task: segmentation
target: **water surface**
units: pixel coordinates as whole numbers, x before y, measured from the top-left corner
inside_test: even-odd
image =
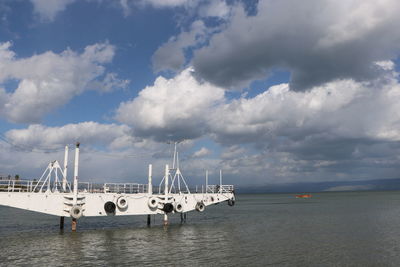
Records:
[[[153,217],[153,225],[149,229],[146,225],[146,216],[109,217],[103,218],[81,218],[78,224],[78,232],[74,233],[70,232],[70,222],[66,219],[66,228],[63,233],[58,230],[58,217],[49,216],[0,206],[0,265],[5,266],[136,266],[277,266],[400,266],[400,192],[356,192],[354,193],[327,193],[313,194],[313,199],[297,199],[290,194],[238,195],[236,204],[233,208],[223,204],[207,207],[205,213],[189,212],[187,223],[181,225],[179,216],[171,216],[171,224],[165,229],[161,224],[162,216]]]

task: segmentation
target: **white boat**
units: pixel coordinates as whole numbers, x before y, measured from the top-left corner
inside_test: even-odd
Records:
[[[157,191],[153,193],[152,174],[152,165],[149,165],[148,174],[148,184],[128,183],[108,183],[100,184],[80,182],[78,178],[79,158],[79,142],[75,146],[74,175],[72,183],[67,180],[68,158],[68,146],[65,147],[64,165],[62,169],[58,161],[50,162],[40,179],[31,181],[25,180],[0,180],[0,205],[53,215],[60,217],[60,229],[64,229],[64,218],[69,216],[72,220],[72,230],[76,231],[77,222],[80,217],[142,215],[148,215],[147,223],[150,224],[150,215],[160,214],[164,216],[164,225],[168,224],[168,214],[179,213],[182,219],[186,219],[186,213],[192,211],[203,212],[207,206],[227,201],[229,206],[233,206],[235,202],[234,185],[223,185],[220,173],[220,185],[208,185],[208,177],[206,173],[206,183],[200,192],[191,192],[180,170],[175,146],[174,160],[171,168],[166,164],[164,176]]]

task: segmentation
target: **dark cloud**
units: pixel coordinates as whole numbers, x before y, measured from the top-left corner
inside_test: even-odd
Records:
[[[265,0],[258,3],[258,11],[255,15],[250,16],[240,8],[236,8],[229,25],[226,29],[212,37],[208,45],[195,52],[193,64],[199,76],[220,86],[232,88],[239,88],[249,85],[253,80],[266,77],[269,70],[276,68],[286,68],[292,72],[291,81],[291,88],[295,90],[303,90],[312,86],[336,79],[352,78],[356,80],[368,80],[377,76],[377,69],[373,66],[374,61],[391,59],[395,57],[400,48],[400,34],[398,30],[400,5],[398,1],[349,1],[312,0],[300,2],[292,0],[276,1]]]

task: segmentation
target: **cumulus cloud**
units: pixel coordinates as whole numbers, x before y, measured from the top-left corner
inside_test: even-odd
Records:
[[[58,13],[64,11],[68,5],[76,1],[77,0],[31,0],[32,3],[34,8],[34,12],[38,14],[44,20],[52,21]]]
[[[209,135],[222,144],[261,143],[270,142],[277,138],[296,141],[308,139],[312,136],[354,139],[361,138],[375,140],[400,141],[400,105],[400,85],[397,79],[398,75],[394,70],[393,62],[379,62],[375,64],[386,73],[379,78],[371,81],[359,82],[352,79],[338,79],[313,88],[304,92],[291,91],[288,83],[272,86],[262,93],[252,98],[242,97],[231,100],[225,99],[223,90],[206,82],[200,82],[194,78],[195,72],[188,68],[171,79],[157,78],[153,86],[145,87],[135,99],[121,104],[117,112],[116,119],[133,127],[136,132],[143,136],[151,136],[166,140],[169,135],[174,141],[178,137],[195,138],[205,135]]]
[[[133,139],[130,128],[126,125],[104,124],[89,121],[75,124],[69,124],[58,127],[49,127],[37,124],[24,129],[17,129],[9,130],[5,135],[9,141],[17,147],[26,148],[45,148],[49,149],[60,148],[67,144],[73,144],[78,141],[83,143],[86,145],[105,145],[111,148],[122,147],[122,145],[126,147],[133,144]]]
[[[373,175],[385,177],[394,177],[395,163],[394,157],[400,149],[396,144],[400,139],[400,86],[393,62],[379,62],[375,65],[382,71],[380,77],[374,80],[360,82],[352,79],[339,79],[314,87],[306,91],[292,91],[287,83],[276,85],[253,97],[242,96],[236,99],[229,99],[224,96],[223,89],[196,80],[190,69],[181,72],[173,79],[158,78],[153,86],[145,87],[136,99],[121,104],[117,112],[117,119],[131,126],[136,135],[161,141],[197,138],[207,136],[224,148],[217,161],[198,163],[204,167],[221,165],[226,173],[239,180],[243,177],[252,176],[255,183],[267,179],[272,182],[293,182],[301,176],[309,181],[317,181],[324,177],[331,180],[346,179],[372,179]],[[194,154],[205,152],[200,150]]]
[[[171,79],[167,79],[160,76],[155,81],[154,85],[144,88],[136,99],[122,103],[118,109],[116,117],[119,121],[133,127],[136,134],[141,136],[152,137],[157,140],[162,141],[171,141],[195,138],[200,136],[207,132],[207,122],[213,114],[213,107],[220,103],[224,98],[224,90],[205,82],[200,82],[193,76],[193,70],[189,68],[183,71]]]
[[[317,86],[306,92],[296,92],[289,90],[289,84],[282,84],[273,86],[263,93],[253,98],[240,98],[224,105],[219,106],[210,123],[210,128],[215,137],[221,142],[265,142],[277,137],[295,140],[304,140],[313,136],[327,136],[352,139],[360,138],[396,141],[400,140],[400,107],[398,103],[400,95],[400,86],[397,80],[397,73],[387,74],[386,79],[377,86],[376,82],[357,82],[353,80],[338,80]]]
[[[227,28],[212,36],[208,45],[194,52],[193,64],[196,70],[201,77],[220,86],[230,88],[241,88],[249,85],[253,80],[267,77],[269,71],[276,69],[288,69],[291,73],[291,89],[302,90],[333,80],[350,78],[359,81],[369,80],[378,76],[380,71],[373,62],[395,58],[400,49],[400,34],[397,27],[400,23],[398,14],[400,10],[400,4],[397,0],[367,1],[342,1],[324,0],[308,1],[300,4],[294,0],[277,1],[265,0],[258,3],[256,14],[249,15],[241,6],[234,8]]]
[[[102,91],[109,91],[113,88],[124,87],[128,81],[122,81],[117,78],[115,73],[107,73],[104,66],[112,60],[115,48],[111,45],[106,43],[87,46],[81,54],[75,52],[68,49],[59,54],[56,54],[50,51],[27,58],[17,58],[16,54],[11,50],[11,43],[7,42],[0,44],[0,84],[10,80],[14,80],[18,82],[17,88],[8,93],[0,93],[1,98],[0,103],[0,116],[4,117],[10,121],[21,123],[36,123],[40,121],[43,116],[61,106],[65,104],[75,96],[80,94],[86,90],[91,89]],[[105,75],[103,80],[100,78]]]
[[[228,148],[221,155],[223,169],[235,177],[254,177],[252,182],[269,181],[273,183],[302,181],[374,179],[378,177],[397,178],[396,163],[398,159],[400,134],[400,86],[397,73],[393,71],[393,64],[389,62],[379,62],[378,65],[387,70],[391,70],[377,80],[366,82],[358,82],[351,79],[337,80],[318,86],[304,92],[291,91],[288,84],[282,84],[270,87],[267,91],[252,98],[241,98],[219,105],[208,125],[209,133],[217,142]]]

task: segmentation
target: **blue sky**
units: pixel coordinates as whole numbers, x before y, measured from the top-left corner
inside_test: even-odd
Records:
[[[220,167],[232,183],[245,186],[307,182],[349,181],[399,178],[398,160],[400,132],[400,87],[398,80],[398,58],[400,49],[399,18],[400,4],[393,0],[336,2],[331,0],[300,2],[292,0],[277,1],[203,0],[117,0],[113,1],[91,0],[1,0],[0,5],[0,131],[3,140],[0,144],[0,174],[17,173],[26,178],[37,177],[50,159],[61,159],[64,145],[80,141],[82,145],[82,180],[141,181],[145,179],[146,164],[153,163],[161,176],[163,165],[169,160],[171,148],[166,142],[179,140],[184,171],[195,183],[201,181],[206,168],[216,175]]]

